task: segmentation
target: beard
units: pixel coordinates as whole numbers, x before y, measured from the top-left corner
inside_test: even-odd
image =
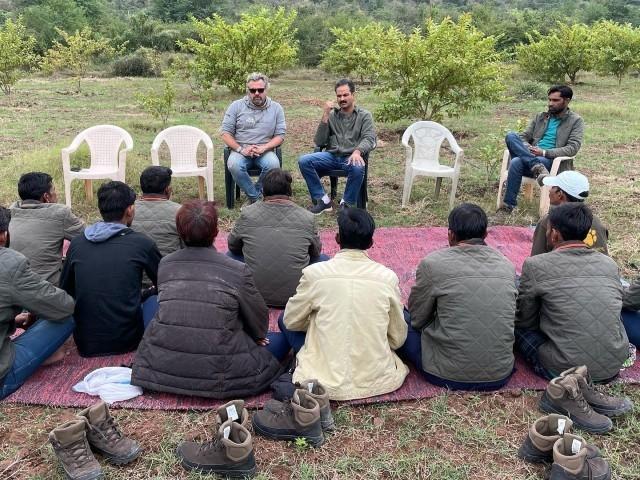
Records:
[[[260,107],[264,106],[266,103],[266,97],[263,98],[261,97],[256,96],[251,99],[253,105]]]

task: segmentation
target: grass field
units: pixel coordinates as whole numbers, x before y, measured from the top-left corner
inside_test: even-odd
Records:
[[[442,396],[431,400],[353,408],[341,407],[336,413],[339,429],[319,451],[255,438],[256,454],[262,479],[369,479],[373,478],[406,479],[525,479],[542,478],[543,469],[520,462],[514,455],[530,423],[538,416],[535,393],[525,392],[521,396],[491,395]],[[163,127],[142,111],[135,101],[135,93],[162,88],[160,79],[84,79],[82,94],[74,93],[72,80],[35,78],[20,82],[11,97],[0,97],[0,203],[6,205],[17,199],[16,185],[21,172],[39,170],[51,173],[62,193],[60,152],[82,128],[101,123],[117,124],[132,133],[135,145],[127,160],[127,181],[135,186],[140,171],[151,163],[149,151],[153,138]],[[584,143],[575,165],[592,181],[589,203],[610,230],[610,253],[626,275],[637,275],[640,262],[639,222],[640,176],[640,81],[627,78],[619,88],[615,79],[586,76],[576,88],[572,107],[588,124]],[[496,176],[487,180],[482,168],[485,152],[501,155],[504,130],[512,129],[546,106],[544,93],[539,99],[520,99],[517,94],[522,79],[513,78],[502,102],[445,122],[466,153],[456,202],[472,201],[492,212],[495,208]],[[382,144],[371,156],[369,209],[379,225],[445,225],[448,209],[446,180],[439,200],[433,199],[433,179],[417,179],[409,206],[400,208],[405,156],[399,140],[409,122],[376,125]],[[129,467],[105,469],[109,479],[201,478],[186,474],[174,460],[174,448],[183,437],[205,438],[212,434],[213,414],[194,413],[117,411],[116,415],[126,430],[143,443],[146,455]],[[46,440],[48,431],[74,413],[70,410],[1,405],[0,410],[0,478],[63,479]],[[324,100],[333,99],[333,78],[318,72],[297,70],[274,80],[270,95],[284,106],[289,130],[283,147],[285,167],[295,173],[295,200],[302,205],[309,203],[306,188],[297,169],[297,156],[309,150]],[[234,96],[221,89],[205,112],[186,84],[179,84],[175,111],[168,125],[190,124],[208,131],[215,143],[215,196],[221,206],[224,202],[222,151],[218,130],[224,110]],[[637,405],[632,415],[616,422],[615,432],[604,437],[590,437],[612,464],[615,479],[640,479],[640,411]],[[89,221],[97,220],[96,200],[85,201],[82,182],[73,183],[74,210]],[[537,197],[533,203],[521,202],[517,212],[505,221],[527,226],[537,221]],[[197,196],[195,179],[174,180],[175,200],[180,201]],[[366,86],[358,94],[358,104],[373,111],[380,99]],[[240,211],[221,208],[221,228],[227,231]],[[640,405],[640,387],[616,387]],[[336,218],[328,214],[320,219],[323,227],[333,227]],[[80,166],[87,163],[87,152],[80,152],[73,162]]]

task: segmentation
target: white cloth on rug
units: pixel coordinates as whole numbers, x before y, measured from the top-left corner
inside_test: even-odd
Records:
[[[125,367],[103,367],[95,370],[86,375],[83,380],[72,387],[74,391],[91,395],[98,395],[102,400],[108,404],[133,398],[143,394],[142,388],[131,385],[131,377],[132,369]]]

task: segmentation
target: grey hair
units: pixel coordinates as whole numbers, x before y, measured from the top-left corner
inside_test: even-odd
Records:
[[[269,81],[268,77],[264,74],[257,72],[252,72],[254,73],[250,73],[247,77],[246,83],[247,87],[249,82],[259,81],[263,81],[265,85],[266,90],[269,86]]]

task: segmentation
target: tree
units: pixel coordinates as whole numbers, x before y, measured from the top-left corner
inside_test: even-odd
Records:
[[[43,54],[46,50],[52,46],[54,41],[63,39],[58,32],[59,30],[70,31],[78,30],[87,25],[87,20],[81,7],[77,5],[74,0],[42,0],[44,1],[26,7],[23,12],[24,23],[28,30],[37,38],[37,47],[38,53]]]
[[[640,67],[640,28],[631,26],[630,24],[620,24],[610,21],[602,21],[593,26],[595,66],[597,72],[604,75],[611,75],[615,76],[620,84],[623,78],[631,69]]]
[[[447,17],[439,24],[427,19],[424,31],[418,29],[396,44],[382,47],[381,70],[376,90],[384,95],[383,105],[376,113],[378,118],[385,121],[392,121],[404,118],[431,120],[439,120],[445,115],[456,116],[465,111],[479,107],[484,102],[497,100],[505,86],[500,82],[501,70],[500,56],[495,49],[496,38],[485,36],[471,24],[471,16],[464,14],[457,23]]]
[[[592,39],[591,30],[585,24],[575,24],[570,26],[559,22],[554,32],[544,36],[535,30],[533,35],[527,34],[530,43],[526,45],[522,44],[516,47],[516,53],[517,61],[521,68],[536,78],[543,81],[564,81],[565,76],[569,77],[571,83],[575,83],[579,71],[587,71],[592,68],[593,62],[591,50],[592,46]]]
[[[64,40],[65,45],[55,40],[53,47],[49,49],[44,59],[42,66],[45,71],[50,72],[63,70],[67,70],[71,71],[77,81],[77,91],[81,92],[81,86],[80,82],[82,77],[86,76],[88,69],[94,59],[100,56],[107,57],[113,57],[118,51],[110,45],[110,39],[106,38],[96,38],[90,27],[86,27],[72,35],[64,31],[57,29]]]
[[[34,37],[27,34],[25,26],[22,24],[21,17],[14,22],[9,19],[5,22],[4,26],[0,27],[0,89],[7,95],[11,94],[11,89],[27,69],[31,67],[35,64],[37,56],[32,52],[36,42]]]
[[[168,119],[173,110],[173,106],[176,94],[175,89],[170,76],[166,76],[165,79],[162,93],[158,94],[151,92],[147,94],[137,94],[136,99],[144,110],[150,114],[153,118],[162,122],[162,128],[166,127]]]
[[[297,54],[297,42],[294,37],[295,31],[292,25],[296,17],[296,11],[286,12],[284,8],[273,10],[262,7],[241,14],[241,20],[234,24],[227,23],[223,18],[216,14],[205,20],[192,19],[194,28],[201,40],[189,39],[178,44],[195,54],[194,64],[199,76],[210,84],[214,81],[229,88],[234,93],[244,92],[246,75],[254,71],[259,71],[268,75],[272,75],[294,64]]]

